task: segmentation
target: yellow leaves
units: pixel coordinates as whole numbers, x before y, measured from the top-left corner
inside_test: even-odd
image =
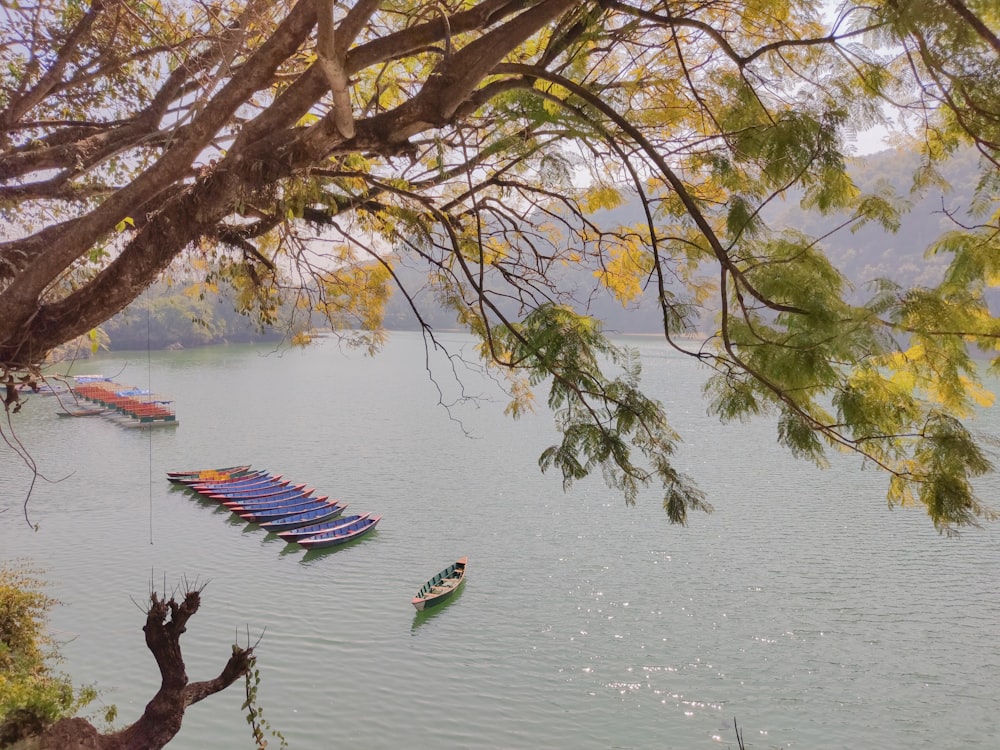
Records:
[[[516,419],[528,413],[534,413],[535,397],[527,380],[521,377],[512,379],[508,390],[512,400],[505,406],[504,414]]]
[[[129,216],[125,217],[115,225],[116,232],[120,233],[124,232],[128,228],[135,228],[135,223],[133,218]]]
[[[209,293],[218,294],[220,290],[218,284],[211,282],[198,282],[186,286],[183,291],[183,295],[191,299],[195,299],[200,298]]]
[[[390,270],[381,264],[369,263],[345,266],[326,274],[323,279],[323,298],[316,308],[328,318],[334,328],[356,328],[368,331],[374,331],[382,328],[385,306],[391,294],[389,283],[391,279]]]
[[[601,270],[594,272],[604,286],[609,289],[624,306],[640,296],[643,291],[643,284],[651,272],[653,260],[644,235],[638,232],[623,232],[614,238],[607,251],[608,256]]]
[[[963,376],[961,379],[967,394],[972,401],[977,405],[984,408],[992,406],[995,402],[995,395],[978,384]]]
[[[513,353],[509,347],[505,346],[499,338],[488,338],[484,336],[476,345],[476,352],[485,363],[493,363],[508,364],[512,361]],[[511,378],[509,371],[503,367],[500,371],[507,374],[506,377]],[[485,327],[480,333],[485,335]]]
[[[906,351],[894,353],[887,358],[886,365],[890,375],[888,380],[895,387],[906,393],[922,393],[930,402],[942,405],[959,416],[966,417],[972,415],[972,406],[987,407],[994,405],[995,395],[970,377],[947,368],[940,360],[938,353],[930,352],[924,345],[915,344]]]
[[[995,268],[987,268],[984,274],[984,282],[990,287],[1000,287],[1000,267]]]
[[[616,208],[624,202],[623,195],[615,188],[610,186],[597,184],[591,187],[585,191],[581,199],[581,203],[585,213],[593,213],[602,210],[608,210]]]
[[[494,265],[510,256],[510,249],[506,243],[495,237],[489,237],[482,244],[482,263],[488,265]]]
[[[919,499],[914,493],[914,482],[911,472],[918,470],[918,465],[912,460],[903,461],[897,470],[901,473],[891,475],[887,497],[890,507],[895,506],[906,507],[916,505]]]
[[[91,353],[95,355],[98,351],[100,346],[99,330],[95,328],[89,331],[87,335],[88,340]]]

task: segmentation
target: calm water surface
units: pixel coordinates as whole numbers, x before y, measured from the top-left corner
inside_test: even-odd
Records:
[[[118,705],[121,724],[134,720],[159,683],[141,631],[147,592],[207,583],[202,606],[183,639],[190,677],[198,681],[219,673],[234,639],[257,641],[265,716],[293,748],[735,748],[734,716],[749,748],[995,748],[1000,729],[1000,530],[996,525],[951,539],[939,536],[921,512],[885,509],[885,478],[847,458],[823,472],[792,459],[776,445],[771,424],[722,426],[706,416],[700,390],[705,374],[652,339],[628,340],[644,352],[644,381],[665,403],[684,440],[677,462],[696,478],[718,510],[682,528],[669,526],[653,492],[632,509],[598,480],[581,482],[564,494],[558,477],[540,475],[536,457],[555,437],[545,413],[511,422],[492,383],[461,367],[462,390],[443,356],[431,356],[429,380],[420,336],[396,333],[375,360],[342,350],[331,340],[301,352],[244,347],[106,356],[77,367],[174,397],[181,426],[172,430],[128,431],[100,419],[58,419],[52,399],[33,397],[14,425],[47,480],[36,484],[28,511],[39,531],[28,530],[19,507],[32,475],[6,446],[0,454],[0,544],[4,559],[25,557],[44,567],[62,604],[52,617],[70,675],[103,688],[102,701]],[[384,514],[374,535],[329,553],[306,553],[168,484],[164,471],[251,462],[351,504],[348,511]],[[176,750],[251,748],[240,683],[188,710]],[[460,596],[429,614],[417,615],[408,600],[425,579],[463,554],[470,556],[469,580]],[[471,349],[467,338],[447,337],[453,353]],[[996,505],[1000,482],[993,477],[982,489]],[[1000,432],[995,414],[981,426]]]

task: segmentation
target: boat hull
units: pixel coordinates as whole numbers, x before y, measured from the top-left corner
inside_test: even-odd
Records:
[[[426,582],[418,591],[411,601],[412,605],[419,611],[436,606],[450,598],[464,586],[467,561],[467,557],[463,557],[437,574]]]
[[[262,486],[255,489],[243,490],[235,492],[216,492],[206,493],[207,497],[223,502],[234,502],[251,501],[257,499],[264,499],[286,494],[290,492],[299,492],[305,488],[305,483],[293,485],[286,480],[273,485]]]
[[[188,485],[192,490],[203,494],[207,494],[212,492],[237,491],[241,489],[251,489],[264,485],[276,483],[282,481],[282,475],[272,475],[266,472],[233,479],[208,482],[192,482],[182,479],[182,483]]]
[[[288,542],[294,542],[329,531],[336,527],[349,525],[368,518],[371,514],[361,514],[336,518],[330,521],[313,524],[284,531],[278,532],[278,536]]]
[[[382,517],[378,516],[353,523],[342,527],[338,527],[327,533],[301,539],[297,543],[307,549],[321,549],[345,544],[372,532]]]
[[[328,507],[323,507],[295,514],[271,521],[264,521],[259,524],[270,532],[286,531],[317,524],[327,523],[339,517],[347,506],[343,504],[333,502],[328,503]]]
[[[176,481],[198,491],[215,487],[224,487],[228,486],[235,487],[239,485],[251,484],[263,481],[272,481],[278,479],[280,475],[273,475],[269,472],[263,471],[256,471],[245,474],[235,475],[228,479],[218,479],[210,480],[181,478]]]
[[[316,499],[303,502],[294,501],[287,505],[276,508],[264,510],[233,511],[242,518],[252,523],[260,523],[264,521],[271,521],[281,519],[293,515],[320,508],[328,504],[328,498],[324,496]]]
[[[166,472],[168,478],[203,478],[207,480],[214,476],[218,477],[222,475],[230,476],[236,473],[250,470],[250,465],[235,465],[227,467],[194,470],[172,471]]]

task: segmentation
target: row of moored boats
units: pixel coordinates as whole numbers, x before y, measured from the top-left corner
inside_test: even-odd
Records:
[[[70,391],[71,402],[65,397],[60,398],[61,409],[56,413],[65,417],[78,417],[101,416],[127,427],[175,427],[179,424],[173,402],[146,389],[121,384],[99,375],[79,375],[74,378],[75,384]]]
[[[343,515],[346,505],[325,496],[313,497],[315,490],[266,471],[252,470],[248,464],[217,469],[167,472],[167,478],[174,483],[184,485],[200,496],[217,502],[245,520],[257,524],[291,543],[296,543],[308,549],[330,547],[355,540],[372,531],[382,518],[369,514]],[[457,592],[464,583],[467,559],[463,557],[443,569],[423,584],[411,601],[413,605],[420,612],[442,602]]]
[[[214,501],[249,522],[257,524],[288,542],[298,544],[309,549],[331,547],[358,539],[374,529],[382,517],[369,514],[342,515],[348,505],[324,496],[314,496],[315,490],[266,471],[252,470],[250,466],[235,466],[222,469],[168,472],[167,476],[171,482],[184,485],[200,496]]]

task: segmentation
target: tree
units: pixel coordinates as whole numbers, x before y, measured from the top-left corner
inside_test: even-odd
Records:
[[[45,614],[56,603],[42,592],[42,583],[35,570],[22,566],[0,566],[0,679],[0,743],[4,747],[51,749],[89,748],[93,750],[155,750],[166,745],[180,729],[185,708],[224,689],[253,670],[255,662],[253,648],[234,645],[231,656],[216,679],[190,683],[179,643],[189,620],[199,609],[201,589],[194,587],[187,591],[180,602],[163,598],[151,591],[144,629],[146,644],[156,661],[162,678],[160,687],[136,722],[121,730],[102,735],[87,721],[72,715],[97,696],[93,688],[75,691],[67,678],[54,674],[47,663],[55,656],[46,649],[50,644],[44,634]],[[258,724],[254,723],[255,737],[263,737]],[[253,710],[253,697],[248,695],[248,704]]]
[[[724,420],[776,415],[779,439],[794,453],[823,465],[827,450],[853,451],[888,472],[890,504],[922,503],[942,531],[992,516],[971,485],[992,464],[963,421],[983,394],[969,347],[992,351],[999,331],[983,292],[997,276],[997,217],[990,199],[1000,180],[1000,48],[993,0],[891,0],[843,5],[829,21],[813,0],[677,0],[385,0],[213,3],[39,0],[2,6],[7,29],[0,106],[0,203],[11,226],[0,248],[0,356],[10,409],[19,379],[33,380],[48,351],[118,312],[179,258],[221,261],[247,307],[266,314],[285,295],[376,349],[387,289],[403,268],[423,270],[422,287],[400,289],[417,314],[425,289],[482,341],[482,357],[508,379],[514,417],[531,407],[532,389],[545,385],[563,437],[540,458],[569,483],[597,468],[633,502],[640,487],[658,481],[670,520],[683,522],[689,509],[709,507],[695,485],[670,464],[676,440],[661,405],[641,393],[639,361],[612,346],[587,311],[588,298],[609,293],[626,305],[644,288],[658,299],[666,343],[712,367],[709,407]],[[936,180],[935,163],[966,141],[984,156],[977,212],[931,249],[954,256],[940,288],[902,289],[885,280],[863,306],[848,303],[844,281],[816,238],[766,227],[760,212],[796,187],[805,206],[842,214],[844,229],[872,221],[897,226],[903,202],[881,188],[863,195],[844,173],[850,135],[898,114],[918,136],[924,158],[917,187]],[[638,196],[646,219],[634,227],[602,227],[592,219],[595,210],[616,206],[626,194]],[[591,286],[560,284],[564,266],[588,269]],[[684,337],[709,325],[707,344]]]

